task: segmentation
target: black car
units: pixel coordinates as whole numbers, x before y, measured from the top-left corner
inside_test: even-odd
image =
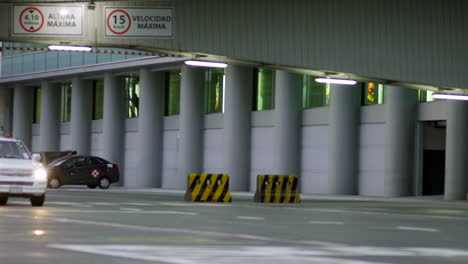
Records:
[[[87,185],[88,187],[93,189],[99,186],[102,189],[108,189],[112,183],[119,181],[120,173],[118,165],[107,161],[99,157],[91,156],[67,156],[54,161],[48,165],[48,188],[58,188],[62,185]]]

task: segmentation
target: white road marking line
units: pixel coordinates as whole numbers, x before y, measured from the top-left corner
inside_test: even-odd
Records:
[[[259,217],[243,216],[236,216],[237,219],[246,220],[262,221],[266,219],[263,217]]]
[[[97,244],[48,244],[48,248],[53,248],[93,254],[127,258],[141,260],[154,261],[175,264],[180,264],[209,263],[216,258],[216,263],[223,264],[230,264],[234,258],[237,263],[280,263],[303,264],[380,264],[383,262],[371,260],[360,260],[354,258],[358,257],[389,257],[393,256],[400,257],[425,257],[456,258],[468,256],[468,252],[457,249],[435,248],[421,248],[354,246],[348,245],[333,247],[301,247],[279,246],[182,246],[109,244],[107,245]]]
[[[309,221],[309,224],[327,225],[344,225],[344,222],[340,221]]]
[[[48,204],[55,205],[63,205],[68,206],[83,207],[90,208],[94,206],[86,204],[71,202],[48,202],[46,199],[46,205],[50,205]]]
[[[122,229],[146,232],[158,232],[171,233],[192,236],[200,236],[216,238],[241,239],[265,242],[274,242],[291,244],[296,245],[309,245],[296,241],[260,236],[244,234],[236,234],[219,232],[209,231],[202,231],[179,228],[167,228],[146,226],[125,224],[97,221],[82,220],[76,219],[39,216],[30,216],[19,214],[7,214],[1,213],[0,218],[5,217],[13,218],[21,220],[30,219],[35,221],[42,220],[49,222],[78,224],[83,225]],[[139,214],[145,212],[135,212],[115,211],[118,213],[128,213]],[[100,212],[99,210],[94,212]]]
[[[408,226],[398,226],[397,228],[398,230],[413,231],[430,232],[440,232],[440,230],[431,228],[412,227]]]
[[[129,211],[137,212],[138,211],[144,211],[142,209],[136,208],[125,208],[121,207],[120,210]]]
[[[198,206],[217,207],[224,207],[229,205],[225,203],[201,203],[183,202],[178,202],[180,203],[172,202],[160,202],[159,205],[172,206],[180,206],[191,207]]]
[[[91,202],[88,204],[97,205],[101,205],[108,206],[119,205],[118,203],[114,203],[98,202]]]
[[[155,204],[147,203],[121,203],[121,205],[125,205],[138,206],[151,206]]]

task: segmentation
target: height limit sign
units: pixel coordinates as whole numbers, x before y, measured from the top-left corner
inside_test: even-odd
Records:
[[[83,6],[78,5],[74,6],[62,5],[36,5],[32,6],[28,5],[13,5],[12,20],[13,34],[18,35],[32,36],[36,35],[41,36],[83,36]]]
[[[127,37],[140,38],[174,38],[173,27],[173,8],[162,8],[148,7],[144,8],[124,7],[105,7],[105,37],[114,37],[123,38]]]

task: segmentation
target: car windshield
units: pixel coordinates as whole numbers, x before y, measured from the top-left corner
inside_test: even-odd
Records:
[[[31,159],[30,153],[24,145],[24,144],[20,142],[8,141],[0,141],[0,158],[22,159]]]

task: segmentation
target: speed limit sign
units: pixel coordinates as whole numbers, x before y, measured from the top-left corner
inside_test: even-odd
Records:
[[[131,20],[130,16],[126,11],[119,9],[110,13],[107,17],[107,23],[106,23],[108,28],[112,33],[117,34],[119,35],[124,34],[130,29],[131,25]]]
[[[126,38],[173,38],[174,34],[174,28],[173,24],[174,18],[174,8],[168,7],[148,7],[105,7],[105,37]]]

